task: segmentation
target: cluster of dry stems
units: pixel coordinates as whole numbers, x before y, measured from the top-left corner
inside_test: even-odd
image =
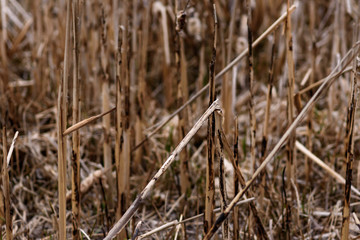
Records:
[[[42,237],[108,239],[180,238],[185,239],[211,239],[215,234],[225,239],[290,239],[333,238],[350,239],[359,233],[360,225],[357,214],[360,191],[360,172],[357,168],[358,120],[357,111],[360,45],[359,40],[359,4],[352,1],[298,1],[294,6],[292,1],[203,1],[119,1],[115,0],[99,1],[70,0],[54,1],[1,0],[0,69],[0,91],[2,138],[0,220],[5,229],[0,234],[8,239]],[[20,131],[19,141],[15,144],[18,133],[14,131],[13,143],[8,150],[9,128]]]

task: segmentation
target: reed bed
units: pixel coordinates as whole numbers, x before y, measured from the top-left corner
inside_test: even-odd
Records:
[[[180,0],[171,1],[65,0],[54,1],[38,0],[0,0],[0,119],[1,131],[0,170],[0,239],[169,239],[241,239],[355,239],[360,233],[360,217],[359,110],[357,112],[360,44],[358,36],[360,5],[359,1],[263,1],[202,1]]]

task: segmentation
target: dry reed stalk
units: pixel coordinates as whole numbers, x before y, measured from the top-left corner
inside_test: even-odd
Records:
[[[63,69],[63,78],[61,82],[62,86],[59,86],[58,105],[58,109],[57,113],[60,118],[58,120],[58,177],[59,199],[59,239],[66,239],[66,167],[67,151],[66,136],[62,135],[67,125],[67,104],[68,88],[69,66],[70,59],[69,55],[70,47],[69,49],[70,40],[71,18],[70,11],[71,13],[71,7],[70,0],[67,1],[66,24],[66,30]]]
[[[153,13],[155,16],[160,13],[161,17],[161,24],[162,34],[163,32],[162,38],[164,49],[164,53],[165,63],[163,66],[163,73],[164,89],[166,89],[165,93],[166,103],[168,106],[172,104],[173,100],[173,86],[172,79],[170,76],[170,67],[171,63],[170,54],[169,35],[169,31],[168,29],[166,9],[165,5],[160,1],[157,1],[153,3],[152,9]]]
[[[225,169],[224,162],[224,153],[223,155],[224,147],[222,141],[219,140],[219,143],[217,148],[220,148],[216,151],[218,151],[220,156],[219,163],[219,184],[220,196],[221,210],[222,212],[226,209],[227,205],[227,198],[226,185],[225,172],[224,167]],[[229,233],[229,224],[228,220],[225,220],[222,225],[222,239],[226,239],[225,240],[230,238]],[[216,123],[217,122],[221,121],[221,119],[217,119]]]
[[[346,127],[345,145],[346,169],[346,178],[344,196],[344,203],[342,219],[341,238],[343,240],[349,239],[350,210],[350,200],[352,179],[352,175],[354,156],[354,126],[355,118],[358,96],[358,87],[357,83],[359,76],[360,66],[360,62],[358,58],[354,59],[353,68],[355,73],[353,73],[351,85],[351,94],[348,109]],[[354,30],[354,39],[357,39],[358,30]],[[358,23],[356,26],[359,27]]]
[[[236,175],[238,180],[240,183],[243,189],[246,185],[245,179],[241,171],[240,166],[236,164],[236,159],[233,157],[231,149],[229,142],[228,142],[220,120],[217,122],[220,122],[218,132],[218,137],[220,144],[224,149],[228,156],[232,164],[235,171],[235,175]],[[257,209],[254,203],[250,201],[249,205],[255,224],[254,231],[258,238],[261,239],[269,239],[260,217],[258,213]],[[250,190],[249,191],[245,193],[248,198],[253,198],[251,197],[255,194]]]
[[[73,132],[78,130],[83,127],[88,125],[91,123],[116,110],[116,107],[113,108],[107,111],[97,115],[90,117],[86,119],[82,120],[79,122],[73,125],[65,130],[62,135],[64,136],[68,135]]]
[[[139,144],[144,138],[143,129],[143,122],[146,108],[145,104],[148,100],[147,94],[147,86],[145,77],[146,75],[147,56],[149,35],[150,13],[150,7],[145,5],[147,4],[144,1],[145,15],[142,22],[142,28],[140,40],[140,63],[139,70],[138,87],[137,96],[138,104],[138,108],[136,122],[136,128],[135,145]],[[135,167],[140,166],[143,153],[143,148],[138,148],[134,155],[134,163]]]
[[[115,147],[115,161],[116,169],[117,189],[117,193],[116,216],[116,221],[121,217],[120,213],[121,209],[121,191],[120,184],[121,178],[120,180],[121,172],[121,150],[120,148],[122,144],[122,116],[121,118],[122,110],[122,92],[120,79],[121,77],[121,71],[122,65],[121,61],[122,57],[122,50],[121,52],[122,44],[121,27],[119,27],[119,34],[117,46],[116,59],[117,64],[116,67],[116,123],[115,128],[116,132]]]
[[[238,120],[236,116],[235,121],[234,138],[233,155],[235,160],[235,164],[234,168],[235,172],[239,165],[239,146],[238,127]],[[236,206],[235,205],[233,212],[233,239],[239,239],[239,208]],[[239,191],[239,180],[240,180],[237,174],[234,174],[234,195],[236,195]]]
[[[205,76],[206,67],[205,60],[205,41],[202,40],[206,37],[205,36],[205,29],[202,25],[201,22],[199,25],[201,29],[200,30],[200,34],[201,44],[199,52],[199,67],[198,72],[199,74],[196,80],[196,92],[198,92],[202,89],[204,76]],[[196,108],[198,115],[200,115],[202,110],[202,99],[200,98],[198,98],[195,105],[197,106]],[[190,100],[186,101],[189,102],[189,101]],[[200,23],[200,18],[199,21]]]
[[[183,11],[178,11],[178,2],[179,1],[175,0],[175,9],[174,7],[176,17],[175,22],[176,26],[175,27],[176,32],[175,35],[175,62],[177,70],[176,78],[177,84],[177,106],[181,107],[186,100],[188,95],[186,63],[184,49],[184,42],[181,36],[183,33],[183,27],[185,26],[186,14],[186,7]],[[190,187],[189,173],[189,169],[188,162],[189,158],[187,149],[186,148],[179,154],[180,162],[180,180],[181,194],[187,195]],[[185,136],[186,132],[185,123],[189,122],[188,115],[186,111],[179,113],[178,134],[178,144]]]
[[[5,211],[6,232],[6,238],[7,240],[11,240],[13,239],[12,226],[12,220],[10,210],[11,205],[10,202],[10,191],[9,182],[8,165],[7,156],[8,158],[7,145],[6,128],[4,125],[2,131],[3,150],[3,154],[2,175],[2,192],[4,199],[5,205],[4,213]]]
[[[320,80],[299,91],[294,95],[301,95],[307,92],[312,92],[313,89],[319,86],[323,83],[326,78],[324,78]],[[352,67],[348,67],[344,69],[343,70],[342,72],[341,75],[349,72],[352,71]]]
[[[250,180],[248,180],[245,186],[233,199],[226,209],[216,220],[215,224],[211,228],[204,238],[204,240],[209,240],[216,232],[222,223],[228,216],[235,205],[236,202],[248,191],[250,187],[258,176],[275,155],[286,142],[291,134],[295,129],[301,122],[308,112],[311,107],[320,97],[323,92],[329,88],[336,78],[340,76],[342,72],[353,59],[359,52],[360,48],[360,42],[357,42],[348,52],[341,61],[326,78],[324,82],[318,89],[315,93],[303,108],[301,112],[297,116],[275,146],[252,176]]]
[[[137,64],[139,61],[139,55],[137,54],[138,50],[138,16],[143,14],[142,13],[138,13],[138,4],[142,1],[136,0],[134,1],[130,1],[129,3],[130,5],[128,10],[129,18],[129,30],[131,35],[129,47],[130,50],[128,56],[129,54],[129,76],[130,86],[134,86],[138,87],[137,85],[138,73]],[[130,118],[136,120],[136,117],[138,109],[136,107],[132,107],[131,109],[130,107]],[[136,101],[137,95],[135,94],[130,94],[130,104],[136,106]]]
[[[214,217],[213,212],[215,201],[214,197],[215,193],[215,187],[214,183],[215,177],[214,167],[215,153],[216,148],[215,143],[216,126],[215,112],[208,118],[207,141],[207,152],[208,152],[206,168],[206,178],[205,201],[204,229],[205,234],[208,232],[214,221]],[[216,98],[215,91],[215,72],[216,54],[217,32],[217,18],[215,5],[213,5],[214,9],[214,23],[213,44],[211,61],[209,65],[209,77],[210,75],[209,84],[209,106],[212,105]]]
[[[117,100],[117,129],[116,147],[117,151],[116,154],[117,166],[118,202],[117,204],[116,219],[121,219],[127,208],[129,199],[130,173],[130,164],[131,152],[130,143],[131,139],[130,130],[130,83],[128,67],[128,17],[127,13],[130,2],[126,1],[123,6],[122,24],[123,29],[120,36],[119,33],[119,42],[121,38],[121,41],[118,45],[119,48],[118,53],[118,76],[117,83],[118,81]],[[122,239],[126,238],[126,232],[124,229],[117,238]]]
[[[292,35],[291,18],[288,13],[285,26],[286,34],[286,55],[288,70],[288,97],[287,102],[288,106],[287,115],[289,126],[293,122],[294,116],[294,100],[295,76],[295,67],[293,53],[293,42]],[[287,173],[288,186],[290,186],[290,179],[295,177],[296,157],[294,153],[294,149],[295,134],[289,138],[289,145],[287,146],[288,150]],[[290,4],[290,0],[287,0],[287,10],[289,13]]]
[[[196,215],[180,221],[176,220],[170,222],[162,225],[148,232],[141,235],[136,238],[136,240],[139,240],[148,237],[157,232],[162,231],[169,228],[195,220],[204,216],[204,212],[200,214]],[[255,198],[249,198],[238,202],[236,205],[237,208],[240,205],[248,203],[255,200]],[[221,208],[217,208],[213,211],[215,214],[221,212]]]
[[[250,126],[251,130],[250,131],[250,155],[251,157],[250,170],[249,170],[251,174],[253,173],[256,165],[255,153],[256,149],[256,126],[255,107],[253,87],[254,82],[253,63],[253,55],[252,50],[253,52],[252,43],[253,43],[252,36],[252,21],[251,8],[249,0],[247,0],[246,3],[248,16],[247,16],[248,38],[248,73],[248,80],[250,97],[249,102],[249,108]]]
[[[316,15],[315,11],[316,7],[316,2],[314,1],[310,1],[309,4],[309,24],[312,44],[311,59],[311,69],[310,80],[309,85],[312,85],[314,83],[316,71],[316,57],[317,53],[316,48],[315,29],[316,19]],[[312,151],[313,143],[312,139],[313,123],[313,109],[311,109],[308,116],[307,133],[307,148],[311,151]],[[312,169],[312,162],[307,160],[309,159],[306,156],[305,161],[305,177],[307,182],[309,182]],[[310,95],[312,95],[312,92],[310,92]]]
[[[109,85],[110,83],[108,69],[108,60],[107,35],[107,27],[104,10],[102,6],[101,24],[101,44],[100,48],[101,64],[101,72],[100,76],[101,80],[101,88],[102,92],[101,96],[102,106],[102,111],[106,112],[110,110],[110,96]],[[102,120],[103,129],[104,133],[103,152],[103,156],[104,168],[107,169],[112,167],[111,137],[110,130],[111,125],[110,122],[110,114],[103,116]],[[109,209],[113,209],[114,205],[113,201],[113,197],[114,181],[111,171],[107,171],[106,175],[108,187],[105,191],[106,203]]]
[[[216,100],[204,113],[180,143],[174,150],[170,156],[167,159],[162,166],[152,178],[151,180],[137,197],[131,205],[123,215],[121,219],[117,221],[117,222],[109,232],[107,236],[103,240],[109,240],[115,237],[125,226],[130,220],[133,216],[137,210],[142,204],[149,194],[158,180],[166,171],[173,162],[174,162],[175,158],[183,149],[189,142],[212,113],[215,111],[220,110],[219,102]]]
[[[295,109],[294,100],[295,76],[295,69],[293,53],[293,42],[292,35],[291,18],[288,13],[285,24],[286,44],[286,54],[288,74],[288,84],[287,107],[287,117],[288,125],[291,125],[294,119]],[[291,190],[291,180],[296,181],[295,168],[296,170],[296,155],[295,142],[296,136],[294,131],[289,138],[286,148],[287,148],[286,176],[287,178],[286,187],[285,191]],[[290,205],[286,209],[286,224],[289,225],[288,228],[291,229],[291,201],[285,201]],[[287,10],[289,13],[290,4],[290,0],[287,0]],[[287,231],[287,236],[291,239],[291,233]],[[294,195],[292,191],[291,199],[294,199]]]
[[[17,50],[21,42],[25,37],[30,28],[33,23],[33,18],[29,17],[29,19],[27,20],[19,34],[17,36],[13,43],[13,45],[9,52],[9,56],[10,55],[14,54]]]
[[[78,240],[80,239],[80,230],[79,232],[80,224],[80,140],[79,131],[74,131],[72,134],[72,153],[71,157],[72,175],[72,198],[71,196],[72,204],[72,233],[73,239]],[[80,21],[80,17],[79,0],[73,0],[72,5],[72,12],[73,48],[73,108],[72,110],[73,124],[75,124],[79,121],[80,117],[80,111],[79,107],[80,97],[79,69],[79,39]]]
[[[6,47],[6,43],[8,38],[7,33],[7,20],[5,10],[7,7],[7,2],[6,0],[2,0],[0,1],[1,7],[1,27],[0,46],[1,54],[2,66],[5,71],[3,75],[4,81],[2,87],[2,93],[5,93],[5,91],[7,84],[7,70],[8,60]]]
[[[274,37],[272,46],[270,62],[268,80],[267,86],[266,103],[264,122],[263,134],[261,148],[261,155],[260,162],[262,163],[266,155],[267,151],[268,134],[269,122],[270,114],[270,110],[272,99],[273,78],[274,70],[274,63],[276,47],[277,42],[276,33],[274,33]],[[260,195],[259,202],[261,207],[264,208],[263,201],[265,193],[266,185],[266,174],[265,170],[263,174],[262,172],[261,180]]]
[[[320,159],[315,155],[308,149],[303,145],[300,142],[296,141],[295,144],[296,148],[300,151],[311,160],[314,162],[326,171],[341,184],[345,184],[346,181],[345,180],[341,175],[336,172]],[[356,188],[353,186],[351,186],[351,190],[357,195],[360,196],[360,191]]]
[[[64,154],[64,150],[63,149],[65,144],[64,139],[62,135],[63,129],[63,123],[62,118],[63,112],[62,97],[63,93],[62,89],[62,85],[63,78],[59,85],[58,90],[57,118],[57,124],[58,146],[58,180],[59,202],[59,222],[58,220],[59,228],[59,239],[66,239],[66,195],[65,197],[66,191],[66,158]]]
[[[145,139],[144,139],[131,150],[133,151],[139,147],[156,133],[164,126],[175,116],[184,109],[191,103],[203,94],[209,87],[209,83],[202,88],[186,102],[182,106],[176,110],[162,121],[156,124],[157,127],[150,133],[146,135]],[[286,11],[253,42],[252,47],[254,48],[272,32],[285,20],[288,14]],[[222,76],[228,71],[238,64],[242,58],[248,54],[248,48],[247,48],[241,53],[230,63],[222,70],[214,77],[217,85],[220,81]],[[294,4],[289,10],[289,14],[295,10],[296,6]]]
[[[224,130],[228,133],[230,129],[230,125],[234,115],[234,100],[236,99],[233,99],[232,90],[235,86],[233,86],[233,82],[229,80],[233,77],[231,77],[231,72],[228,72],[224,77],[222,83],[222,98],[224,113]],[[233,39],[235,22],[236,18],[236,13],[237,9],[238,1],[234,1],[233,4],[231,12],[231,17],[229,27],[229,32],[227,40],[228,44],[226,50],[226,64],[229,64],[231,62],[232,56]]]
[[[342,1],[338,1],[340,2],[336,2],[336,5],[334,11],[334,24],[333,29],[334,27],[332,39],[331,54],[331,62],[332,66],[336,65],[338,61],[338,56],[340,52],[340,40],[341,42],[340,36],[341,38],[340,32],[340,28],[343,26],[340,26],[340,6]],[[329,122],[333,122],[333,118],[332,114],[334,110],[335,106],[336,96],[336,88],[337,87],[333,86],[329,88],[329,94],[327,99],[328,103],[328,118]]]

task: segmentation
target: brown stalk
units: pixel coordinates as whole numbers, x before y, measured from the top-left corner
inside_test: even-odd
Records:
[[[238,120],[236,116],[235,121],[234,139],[233,154],[235,162],[234,170],[236,171],[238,169],[239,163],[239,146],[238,127]],[[239,239],[239,209],[236,205],[234,208],[233,215],[233,239]],[[237,173],[234,176],[234,195],[236,195],[239,191],[239,182],[240,180]]]
[[[186,14],[186,9],[178,12],[178,2],[179,1],[175,0],[175,14],[176,18],[175,21],[176,26],[175,27],[176,31],[175,36],[175,62],[177,70],[176,78],[177,84],[177,104],[180,108],[186,100],[188,96],[186,63],[184,49],[184,42],[181,36],[183,33],[183,27],[185,26]],[[187,148],[179,154],[180,162],[180,181],[181,193],[186,195],[190,187],[189,173],[189,169],[188,162],[189,158]],[[179,113],[178,136],[178,144],[185,136],[186,131],[185,127],[185,123],[188,122],[188,115],[186,111]]]
[[[66,160],[64,152],[64,139],[62,135],[63,129],[63,123],[62,118],[63,112],[62,97],[63,93],[62,88],[62,80],[58,88],[58,92],[57,115],[57,123],[58,145],[58,180],[59,202],[59,222],[58,220],[59,228],[59,239],[66,239],[66,183]]]
[[[158,227],[148,232],[141,235],[136,238],[136,240],[138,240],[151,236],[151,235],[160,231],[162,231],[171,227],[172,227],[189,222],[202,217],[204,216],[204,212],[200,214],[196,215],[180,221],[176,220],[169,222]],[[248,203],[256,199],[254,198],[250,198],[245,200],[239,201],[236,205],[236,207],[243,204]],[[217,213],[221,212],[221,208],[217,208],[212,212]]]
[[[346,178],[344,196],[344,204],[342,217],[341,240],[349,239],[350,210],[350,201],[352,178],[352,174],[354,158],[354,126],[355,118],[358,96],[358,89],[357,83],[359,76],[360,67],[360,63],[358,59],[354,59],[353,68],[355,73],[352,74],[351,89],[350,102],[349,100],[346,127],[345,146],[346,150],[345,152],[346,162]],[[357,36],[358,31],[354,30],[354,36]],[[359,27],[358,23],[356,26]]]
[[[314,82],[316,70],[316,45],[315,34],[316,12],[315,13],[316,6],[316,2],[314,1],[310,1],[309,3],[309,7],[310,31],[312,44],[311,59],[311,67],[310,84],[311,86]],[[313,123],[312,118],[313,120],[313,109],[311,109],[308,116],[307,133],[307,147],[311,152],[312,150],[313,144],[312,139]],[[309,182],[312,169],[312,162],[308,160],[307,156],[305,159],[305,172],[306,176],[305,177],[307,182]],[[312,93],[311,91],[310,94]]]
[[[2,176],[2,188],[3,186],[2,193],[4,198],[5,206],[4,213],[5,211],[6,232],[6,238],[7,240],[11,240],[13,239],[12,226],[12,220],[10,210],[11,205],[10,202],[10,192],[9,179],[7,157],[8,159],[7,145],[6,128],[7,127],[3,126],[2,136],[3,144],[3,155]]]
[[[328,76],[324,82],[315,93],[294,120],[275,146],[252,176],[250,180],[248,180],[245,186],[233,199],[224,212],[217,219],[215,223],[211,228],[204,238],[204,240],[209,240],[216,232],[222,223],[228,216],[232,210],[236,203],[249,189],[256,179],[266,166],[273,158],[280,149],[287,141],[290,135],[301,122],[308,112],[309,110],[321,96],[321,94],[327,90],[335,80],[336,78],[340,76],[342,72],[353,59],[359,52],[360,43],[356,43],[353,48],[349,50],[349,51],[342,60],[333,70]]]
[[[175,116],[184,109],[191,103],[203,94],[209,87],[209,83],[202,88],[186,102],[182,106],[176,110],[174,112],[159,123],[158,123],[156,128],[143,139],[140,143],[135,146],[132,150],[133,151],[139,147],[156,133],[164,126]],[[288,13],[286,11],[282,16],[277,19],[272,25],[265,30],[263,34],[258,37],[253,43],[252,46],[254,48],[272,32],[285,20]],[[240,62],[240,60],[248,54],[248,48],[247,48],[240,54],[230,63],[222,70],[215,76],[215,84],[219,84],[221,79],[227,71],[231,69]],[[295,4],[289,9],[289,13],[291,13],[296,9]]]
[[[137,97],[138,101],[138,112],[136,122],[136,128],[135,145],[139,144],[144,138],[143,129],[143,122],[146,108],[145,104],[148,100],[147,93],[147,88],[145,76],[146,76],[147,55],[148,47],[149,32],[150,16],[150,7],[145,4],[152,4],[144,2],[145,14],[142,23],[142,28],[140,40],[140,59],[138,87]],[[143,148],[139,148],[135,151],[134,158],[134,163],[135,167],[140,166],[143,153]]]
[[[128,17],[127,13],[129,4],[127,0],[124,4],[122,19],[123,30],[119,36],[119,41],[121,41],[118,45],[118,76],[117,83],[118,81],[117,100],[117,128],[116,147],[117,173],[118,199],[116,215],[116,219],[121,219],[127,208],[129,199],[130,173],[130,160],[131,156],[130,145],[131,138],[130,131],[130,83],[128,67]],[[117,238],[122,239],[126,238],[126,232],[124,229]],[[119,50],[124,48],[124,51]]]
[[[227,73],[224,77],[222,83],[222,97],[224,113],[224,128],[225,132],[229,132],[230,128],[230,124],[234,114],[234,109],[233,108],[235,99],[233,99],[232,90],[235,86],[232,86],[232,81],[230,81],[232,73]],[[234,1],[233,4],[231,12],[231,17],[229,27],[229,34],[227,39],[228,43],[226,51],[226,64],[229,64],[231,62],[232,56],[233,39],[236,14],[237,9],[238,1]]]
[[[69,54],[69,50],[71,22],[71,7],[70,0],[67,1],[66,26],[65,46],[64,53],[64,61],[63,78],[61,84],[63,85],[59,88],[59,92],[58,113],[59,117],[58,122],[58,168],[59,173],[58,176],[59,200],[59,239],[66,239],[66,165],[67,151],[66,136],[62,135],[66,127],[67,123],[67,104],[68,88],[69,66],[70,59]]]
[[[204,113],[180,143],[174,150],[170,156],[167,159],[162,166],[152,178],[151,180],[137,197],[135,200],[123,215],[117,222],[109,232],[107,236],[103,240],[109,240],[115,237],[125,226],[130,220],[138,209],[142,204],[149,194],[158,180],[166,171],[173,162],[174,162],[175,158],[189,142],[212,113],[217,110],[221,110],[218,101],[216,100]]]
[[[206,178],[205,201],[204,229],[205,234],[208,232],[213,223],[214,219],[213,211],[215,202],[214,196],[215,194],[215,187],[214,183],[215,177],[214,167],[215,153],[216,148],[215,145],[216,124],[215,113],[213,113],[208,120],[207,139],[208,157],[206,167]],[[217,22],[216,9],[214,4],[214,24],[213,43],[212,56],[211,61],[209,65],[209,77],[210,75],[209,84],[209,106],[214,102],[216,98],[215,91],[215,72],[216,54],[217,32]]]
[[[72,135],[72,156],[71,154],[72,173],[71,178],[72,176],[72,226],[73,228],[72,233],[73,239],[78,240],[80,239],[80,173],[80,140],[79,131],[75,131]],[[79,68],[79,39],[80,21],[80,17],[79,0],[72,1],[72,10],[73,44],[74,44],[73,51],[73,107],[72,111],[73,123],[74,124],[78,122],[80,118],[80,112],[79,105],[80,99]]]
[[[120,177],[122,172],[120,167],[122,163],[121,162],[121,150],[120,148],[122,144],[121,137],[122,139],[122,116],[121,118],[122,110],[122,91],[121,86],[122,88],[122,82],[120,82],[121,75],[122,61],[121,63],[122,55],[121,49],[122,47],[122,42],[121,29],[119,26],[119,34],[117,46],[116,59],[117,64],[116,67],[116,124],[115,128],[116,132],[115,147],[115,161],[116,169],[117,189],[117,193],[116,216],[117,221],[121,216],[120,212],[121,208],[121,191],[120,184],[121,186],[121,181]]]
[[[285,26],[286,40],[286,55],[288,70],[288,86],[287,109],[287,115],[288,125],[292,124],[294,117],[294,99],[295,77],[294,70],[295,72],[293,53],[293,44],[292,35],[291,18],[288,13]],[[289,138],[286,148],[287,148],[286,176],[287,178],[286,188],[285,191],[291,190],[291,180],[296,181],[295,168],[296,170],[296,155],[295,142],[296,136],[294,131]],[[291,206],[291,202],[286,201],[290,206],[286,208],[286,217],[290,222],[286,222],[291,225]],[[287,10],[289,13],[290,4],[290,0],[287,0]],[[291,237],[291,233],[288,231],[287,236]],[[294,194],[291,194],[291,198],[294,199]]]
[[[70,127],[64,131],[62,135],[65,136],[73,132],[78,130],[83,127],[88,125],[91,123],[116,110],[116,107],[113,108],[107,111],[102,113],[95,116],[90,117],[79,122],[75,124],[74,124]]]
[[[316,156],[308,149],[303,145],[300,142],[296,141],[295,144],[296,148],[311,160],[314,162],[322,168],[329,174],[334,178],[340,183],[345,185],[346,181],[345,180],[341,175],[336,172],[330,167],[320,159]],[[351,188],[351,189],[356,195],[360,196],[360,191],[352,185]]]
[[[256,149],[256,126],[255,107],[255,103],[253,98],[254,94],[253,89],[254,81],[253,64],[252,33],[252,19],[251,8],[249,0],[246,1],[247,9],[248,18],[247,16],[248,38],[248,73],[249,91],[250,95],[249,106],[250,128],[251,128],[250,133],[250,140],[251,142],[250,147],[251,165],[250,171],[252,174],[254,170],[256,165],[255,153]]]
[[[240,167],[237,163],[236,165],[236,160],[232,154],[231,148],[221,124],[218,130],[218,137],[220,144],[224,149],[232,164],[235,171],[235,173],[239,183],[240,183],[242,188],[245,188],[246,184],[244,176],[241,171]],[[252,201],[249,204],[251,212],[253,216],[255,223],[255,230],[254,228],[255,233],[259,239],[269,239],[255,205]],[[245,193],[248,198],[253,198],[251,197],[255,195],[254,194],[250,189],[249,191]],[[220,120],[217,122],[221,122]]]
[[[164,5],[161,1],[156,1],[153,3],[152,10],[154,15],[159,14],[160,12],[161,18],[161,27],[163,35],[162,34],[162,39],[164,47],[164,53],[165,63],[163,66],[163,73],[164,89],[166,89],[165,93],[166,103],[168,106],[172,104],[173,100],[173,90],[172,79],[170,76],[170,67],[171,63],[170,54],[169,37],[169,33],[167,21],[166,7]]]
[[[271,55],[269,71],[267,89],[266,101],[266,105],[264,121],[263,135],[262,140],[261,151],[261,155],[260,162],[262,163],[266,155],[268,136],[268,130],[270,114],[270,110],[272,98],[273,79],[274,69],[274,65],[275,51],[277,41],[276,37],[276,33],[275,32],[273,36],[274,36],[272,48]],[[260,196],[259,200],[261,208],[264,208],[263,201],[265,193],[266,185],[266,175],[265,170],[261,178]]]
[[[225,169],[224,162],[224,147],[222,141],[221,142],[219,138],[219,143],[217,147],[220,156],[219,163],[219,184],[220,196],[221,210],[222,212],[226,209],[227,205],[227,198],[226,185],[225,172],[224,167]],[[227,239],[229,239],[229,223],[227,219],[223,222],[222,227],[222,238],[226,240]],[[216,121],[219,122],[219,119]]]
[[[101,32],[101,47],[100,51],[101,71],[100,77],[101,79],[102,97],[101,95],[102,105],[102,111],[106,112],[110,110],[110,102],[109,98],[110,96],[109,85],[108,60],[107,54],[108,50],[107,45],[107,32],[106,30],[107,26],[105,16],[104,9],[102,6],[101,12],[102,12],[100,20]],[[110,132],[110,114],[103,116],[102,121],[104,134],[103,151],[103,156],[104,168],[107,169],[112,167],[111,137]],[[113,198],[114,181],[111,170],[106,173],[107,183],[109,187],[105,190],[106,202],[110,210],[114,207]]]

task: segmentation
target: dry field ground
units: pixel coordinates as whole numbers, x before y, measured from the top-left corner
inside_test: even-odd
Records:
[[[0,239],[165,239],[359,239],[360,231],[360,118],[357,107],[360,72],[360,2],[355,0],[243,0],[220,0],[206,1],[184,0],[0,0],[0,170]]]

